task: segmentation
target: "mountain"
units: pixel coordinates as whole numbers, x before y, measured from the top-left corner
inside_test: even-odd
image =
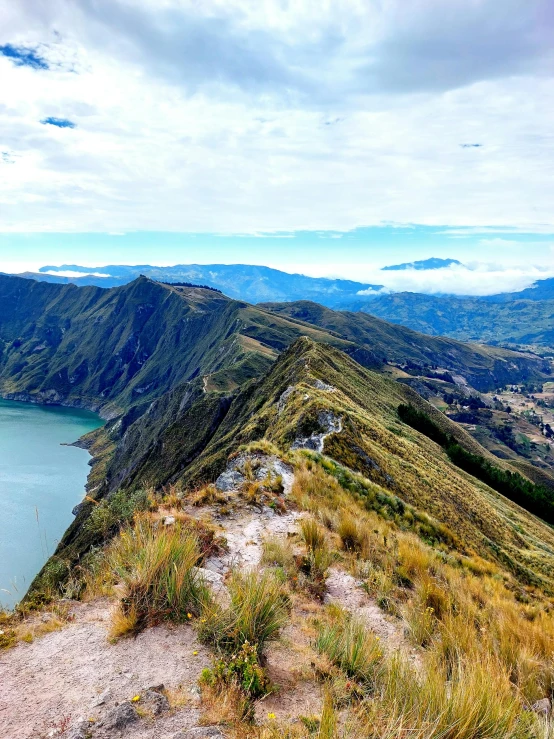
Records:
[[[465,431],[419,397],[411,388],[364,368],[336,348],[301,337],[279,357],[266,374],[230,393],[205,392],[199,387],[185,383],[154,401],[145,415],[111,422],[92,436],[110,438],[110,449],[102,465],[102,479],[94,488],[94,499],[84,503],[53,558],[74,562],[105,536],[104,529],[85,524],[100,501],[121,500],[122,493],[131,501],[146,485],[159,490],[170,484],[192,489],[206,481],[215,480],[234,453],[255,443],[286,450],[301,437],[323,433],[323,451],[336,462],[366,476],[383,491],[383,506],[391,495],[436,519],[453,531],[467,545],[483,554],[513,558],[515,570],[534,581],[552,575],[545,559],[534,574],[526,568],[537,566],[533,535],[547,536],[544,526],[494,493],[484,495],[479,483],[453,470],[445,455],[438,454],[435,443],[420,434],[404,433],[398,421],[396,408],[404,402],[425,410],[444,431],[453,435],[464,448],[490,459],[490,455]],[[506,514],[522,521],[523,538],[508,531],[503,522]],[[443,480],[448,479],[448,496],[443,495]]]
[[[229,389],[264,371],[281,351],[303,333],[334,344],[373,364],[377,361],[369,352],[361,353],[355,344],[231,299],[214,290],[161,284],[143,277],[121,287],[109,289],[52,284],[14,277],[0,277],[0,391],[8,397],[83,406],[99,411],[106,416],[117,414],[137,403],[148,403],[179,383],[201,376],[210,388]]]
[[[554,346],[554,300],[524,300],[506,299],[494,301],[483,298],[466,298],[426,295],[406,292],[380,296],[364,303],[356,301],[350,307],[427,334],[447,336],[463,341],[472,341],[527,346],[552,350]],[[542,292],[547,295],[547,287]]]
[[[509,293],[502,293],[490,296],[484,296],[480,299],[487,302],[507,302],[525,300],[539,301],[546,300],[554,300],[554,278],[549,278],[536,281],[532,286],[521,291]]]
[[[178,265],[171,267],[109,265],[95,268],[88,268],[77,265],[44,266],[36,273],[26,273],[19,276],[43,281],[109,287],[126,284],[143,275],[157,281],[168,282],[187,282],[214,287],[221,290],[230,297],[252,303],[267,301],[293,300],[307,298],[333,307],[345,301],[355,299],[360,290],[380,290],[382,286],[340,279],[314,278],[298,274],[291,274],[263,266],[214,264],[210,265]],[[69,272],[78,275],[70,277],[54,274],[56,272]]]
[[[380,367],[385,360],[400,364],[408,362],[442,367],[465,377],[470,384],[480,389],[492,389],[508,382],[543,379],[546,366],[539,357],[485,347],[471,347],[452,340],[433,339],[361,314],[335,312],[313,303],[277,304],[256,307],[229,298],[214,290],[164,284],[142,277],[122,287],[108,289],[51,284],[21,278],[0,276],[0,392],[7,397],[84,406],[111,417],[135,405],[144,406],[180,383],[202,377],[208,388],[228,391],[266,370],[281,351],[303,334],[338,347],[369,367]]]
[[[394,364],[401,365],[412,363],[423,368],[441,367],[465,378],[470,385],[480,390],[491,389],[505,385],[514,373],[529,379],[538,372],[545,377],[549,376],[551,369],[548,363],[533,355],[514,352],[503,349],[462,343],[445,338],[434,338],[405,329],[364,313],[332,310],[308,301],[300,301],[293,303],[281,303],[265,304],[261,306],[279,315],[301,320],[324,329],[344,339],[366,347]]]
[[[461,265],[461,262],[455,259],[445,258],[429,258],[424,260],[419,260],[412,262],[383,267],[382,271],[424,270],[430,270],[446,268],[454,264]]]
[[[27,399],[97,405],[111,420],[79,441],[93,456],[86,497],[75,509],[75,518],[15,614],[0,613],[0,666],[3,698],[0,733],[12,737],[59,735],[105,739],[123,731],[128,739],[219,737],[358,737],[545,738],[549,720],[554,640],[554,493],[520,475],[512,461],[495,459],[466,429],[428,403],[411,388],[378,371],[381,349],[427,361],[435,352],[450,362],[470,361],[476,379],[496,373],[541,373],[537,357],[427,337],[365,315],[337,312],[310,302],[255,307],[204,288],[161,284],[143,277],[113,289],[42,283],[16,278],[0,278],[1,384],[17,386]]]

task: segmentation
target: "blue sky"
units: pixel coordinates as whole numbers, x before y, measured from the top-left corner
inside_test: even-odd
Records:
[[[553,275],[554,239],[550,233],[526,233],[503,229],[490,229],[408,226],[389,226],[362,228],[347,232],[321,231],[244,234],[189,234],[162,232],[98,233],[26,233],[0,234],[0,254],[9,257],[0,260],[1,269],[16,272],[50,265],[75,264],[95,268],[111,264],[151,264],[166,265],[194,263],[237,263],[262,264],[286,271],[321,276],[343,277],[375,284],[384,284],[394,289],[407,289],[426,292],[440,291],[467,294],[487,294],[505,290],[516,290]],[[381,267],[430,257],[457,258],[464,266],[437,271],[408,271],[404,273],[381,273]],[[522,253],[526,254],[527,262],[522,264]]]
[[[552,206],[554,143],[551,124],[554,101],[554,7],[550,0],[373,0],[338,0],[324,5],[318,0],[203,0],[48,0],[0,0],[0,80],[0,269],[12,271],[65,262],[99,263],[256,262],[309,274],[370,278],[381,265],[436,256],[456,258],[472,265],[467,271],[411,276],[413,289],[491,290],[495,285],[512,290],[554,270],[554,213]]]

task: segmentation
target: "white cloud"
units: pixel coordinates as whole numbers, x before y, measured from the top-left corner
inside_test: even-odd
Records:
[[[552,24],[546,0],[509,0],[500,9],[496,0],[417,0],[407,5],[399,0],[339,0],[335,3],[226,0],[108,0],[0,0],[0,42],[36,47],[52,67],[47,71],[18,66],[1,56],[0,150],[8,155],[0,161],[0,231],[86,231],[119,232],[142,230],[260,232],[317,229],[343,230],[385,222],[552,231],[551,184],[554,150],[550,121],[554,82],[547,74],[552,52],[549,36]],[[51,115],[76,122],[75,130],[41,125],[39,121]],[[460,148],[467,141],[481,143],[481,148]]]
[[[89,276],[107,278],[111,276],[109,274],[91,271],[92,272],[86,272],[67,270],[47,270],[43,273],[46,274],[53,275],[61,277],[73,278]]]
[[[382,292],[413,292],[429,294],[445,294],[478,296],[517,291],[530,286],[538,280],[554,277],[554,264],[551,260],[542,264],[527,264],[515,261],[509,264],[474,262],[464,265],[452,265],[443,269],[425,270],[408,269],[397,271],[383,271],[378,266],[366,263],[338,264],[323,263],[319,265],[308,264],[296,265],[272,265],[290,272],[299,272],[316,277],[325,277],[344,278],[375,285],[384,285]],[[369,289],[358,292],[361,297],[375,296],[375,290]]]

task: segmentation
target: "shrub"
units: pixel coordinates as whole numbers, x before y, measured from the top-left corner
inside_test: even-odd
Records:
[[[212,668],[204,670],[201,677],[201,682],[215,687],[219,683],[228,684],[235,682],[244,693],[252,698],[257,698],[267,694],[270,687],[270,682],[260,663],[255,645],[245,642],[239,650],[228,659],[217,659]]]

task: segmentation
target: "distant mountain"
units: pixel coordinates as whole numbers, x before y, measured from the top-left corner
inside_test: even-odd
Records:
[[[425,260],[420,260],[412,262],[383,267],[381,271],[400,271],[413,269],[414,270],[432,270],[446,268],[454,264],[459,265],[462,263],[455,259],[430,258]]]
[[[484,296],[480,299],[487,302],[510,302],[522,300],[542,301],[543,300],[554,300],[554,277],[536,281],[531,287],[517,292],[507,293],[502,293],[490,296]]]
[[[109,265],[91,268],[73,264],[66,264],[59,266],[44,266],[36,273],[25,273],[19,276],[47,282],[108,287],[120,286],[131,282],[141,275],[161,282],[187,282],[215,287],[230,297],[252,303],[268,301],[287,301],[303,299],[310,299],[331,307],[356,299],[360,291],[379,291],[383,286],[341,279],[315,278],[299,274],[291,274],[267,267],[251,265],[224,265],[220,264],[202,265],[177,265],[170,267],[158,267],[150,265]],[[47,274],[56,273],[77,273],[83,275],[67,277],[62,274]]]
[[[394,294],[382,295],[364,302],[356,301],[346,307],[352,310],[361,311],[430,335],[451,337],[463,341],[475,341],[499,344],[554,348],[554,300],[533,300],[509,299],[510,294],[505,294],[504,300],[491,301],[487,299],[446,296],[436,296],[404,292]]]

